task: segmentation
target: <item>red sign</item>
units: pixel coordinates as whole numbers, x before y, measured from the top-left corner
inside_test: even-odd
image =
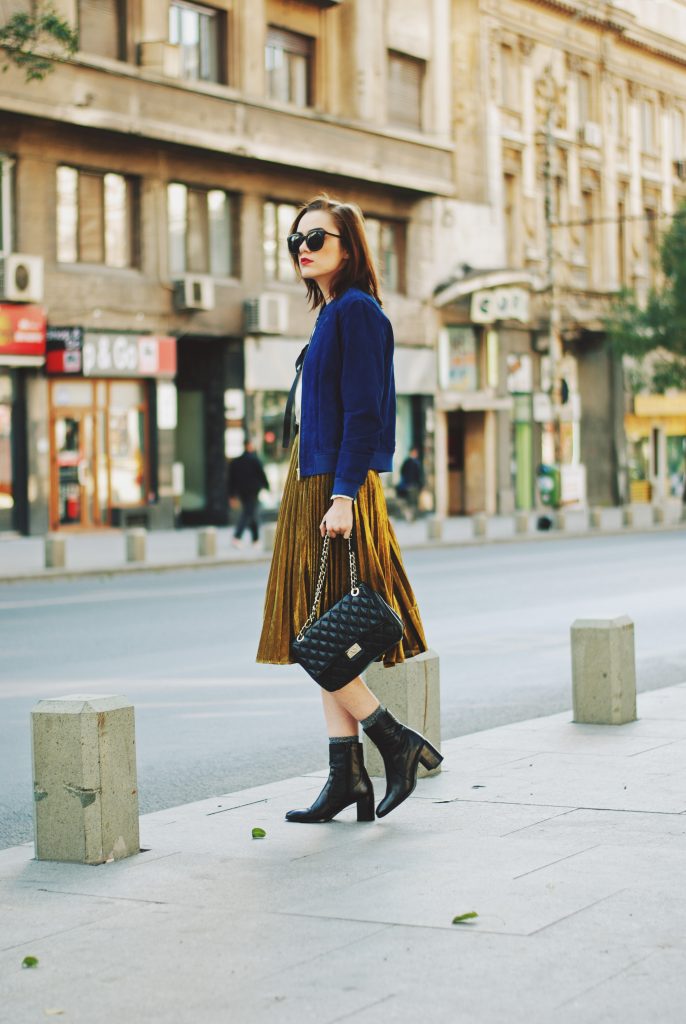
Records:
[[[46,314],[39,306],[0,304],[0,363],[5,355],[20,356],[44,357],[46,348]]]

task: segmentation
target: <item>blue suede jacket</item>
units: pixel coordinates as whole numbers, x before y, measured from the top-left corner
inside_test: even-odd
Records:
[[[335,477],[332,492],[355,498],[370,468],[381,472],[391,470],[395,444],[396,401],[393,365],[394,339],[390,322],[378,303],[369,295],[355,288],[351,288],[321,309],[303,365],[300,427],[298,436],[300,477],[334,472]]]

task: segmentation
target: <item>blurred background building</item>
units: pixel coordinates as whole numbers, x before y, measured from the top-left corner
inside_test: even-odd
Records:
[[[654,487],[668,487],[668,465],[686,436],[684,406],[627,404],[621,367],[605,346],[602,325],[610,296],[623,284],[645,288],[650,279],[660,226],[686,192],[686,6],[679,0],[425,0],[218,0],[210,5],[176,0],[59,0],[57,7],[79,30],[80,51],[40,82],[27,83],[15,67],[0,78],[0,529],[32,533],[141,523],[152,527],[227,522],[226,461],[241,452],[245,433],[256,439],[277,504],[286,465],[278,434],[294,362],[313,324],[284,246],[298,203],[323,189],[362,206],[383,279],[384,302],[395,329],[398,402],[398,467],[411,447],[419,447],[436,511],[447,514],[531,508],[536,496],[536,465],[562,455],[564,500],[608,504],[629,498],[629,469]],[[0,22],[29,4],[0,0]],[[560,403],[557,427],[550,390]],[[554,197],[546,212],[546,181]]]

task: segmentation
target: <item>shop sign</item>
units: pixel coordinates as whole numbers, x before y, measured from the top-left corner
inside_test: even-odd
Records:
[[[493,323],[500,320],[518,320],[526,323],[529,319],[529,294],[526,289],[518,287],[503,287],[476,291],[472,294],[470,316],[472,322],[482,324]]]
[[[533,391],[533,382],[532,361],[531,356],[525,353],[511,353],[507,355],[507,389],[509,393],[528,393]]]
[[[120,377],[171,378],[176,374],[176,338],[151,335],[140,336],[124,333],[87,331],[80,327],[51,327],[48,331],[48,355],[47,368],[49,373],[64,374],[77,374],[87,377],[116,378]]]
[[[468,392],[476,390],[478,386],[477,361],[477,343],[474,329],[470,326],[449,326],[441,335],[439,341],[439,380],[442,388],[462,392]]]
[[[47,330],[47,346],[46,367],[48,374],[80,374],[82,369],[82,357],[83,329],[79,327],[58,327],[50,326]]]
[[[44,357],[46,344],[46,315],[42,308],[29,305],[0,304],[0,363],[4,355],[21,356]]]

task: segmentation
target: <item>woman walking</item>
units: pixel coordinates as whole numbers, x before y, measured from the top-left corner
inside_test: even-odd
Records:
[[[293,395],[296,426],[288,475],[279,512],[257,661],[272,664],[294,663],[289,646],[307,619],[317,579],[322,538],[331,537],[330,562],[321,601],[322,612],[332,607],[347,590],[349,567],[347,546],[340,538],[349,538],[354,527],[360,577],[399,613],[404,629],[402,640],[383,655],[387,667],[427,650],[417,603],[403,567],[399,546],[388,517],[379,473],[391,470],[395,442],[396,403],[393,370],[393,331],[381,307],[377,277],[359,209],[321,195],[300,208],[287,241],[292,260],[305,284],[311,307],[320,310],[309,344],[298,361]],[[414,790],[419,763],[434,769],[443,758],[424,737],[397,721],[367,687],[360,676],[333,692],[322,689],[323,708],[329,738],[330,774],[322,791],[309,809],[288,811],[287,821],[324,823],[355,802],[358,821],[374,821],[374,797],[371,781],[364,767],[358,722],[380,751],[385,765],[387,792],[375,811],[380,818],[402,803]],[[284,430],[285,444],[291,431],[290,400]]]

